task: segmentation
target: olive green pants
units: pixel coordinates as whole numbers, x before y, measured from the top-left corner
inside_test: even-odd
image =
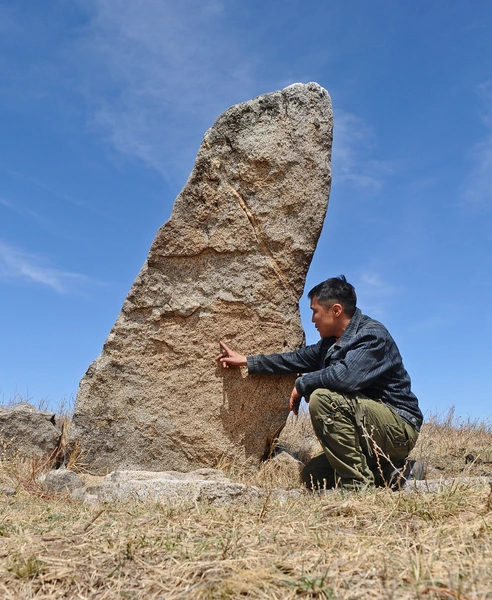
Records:
[[[361,394],[338,393],[327,389],[318,389],[310,396],[309,407],[313,428],[324,452],[310,460],[303,469],[302,478],[307,487],[311,489],[319,489],[337,487],[353,488],[362,485],[385,485],[385,475],[401,465],[415,445],[419,433],[411,426],[391,407],[379,401],[372,400]]]

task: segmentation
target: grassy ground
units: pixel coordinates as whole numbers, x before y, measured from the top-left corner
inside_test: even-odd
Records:
[[[305,495],[282,503],[267,497],[254,504],[229,506],[183,505],[178,508],[137,504],[91,507],[72,502],[69,496],[46,497],[34,480],[33,464],[5,461],[0,468],[0,485],[17,488],[16,495],[0,495],[0,597],[7,599],[49,598],[146,599],[321,598],[332,599],[492,599],[492,495],[490,485],[472,486],[466,478],[492,472],[492,429],[485,423],[459,421],[451,412],[443,417],[429,419],[413,455],[428,462],[428,477],[458,477],[456,484],[435,494],[397,493],[384,489],[316,496]],[[228,467],[232,479],[266,487],[294,487],[299,484],[293,471],[243,468],[237,465]],[[315,448],[308,422],[303,419],[290,421],[282,437],[283,443],[306,454]]]

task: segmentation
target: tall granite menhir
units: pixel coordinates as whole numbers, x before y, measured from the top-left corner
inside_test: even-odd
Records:
[[[221,460],[262,458],[286,421],[294,376],[248,376],[246,369],[221,369],[215,362],[221,338],[243,354],[282,352],[302,346],[304,338],[298,307],[308,269],[322,226],[328,202],[331,178],[330,163],[333,119],[329,94],[316,83],[294,85],[229,108],[204,135],[191,176],[175,202],[170,219],[159,230],[142,270],[138,274],[100,356],[92,363],[81,382],[77,398],[71,438],[80,445],[90,472],[101,473],[116,469],[187,470],[216,465]]]

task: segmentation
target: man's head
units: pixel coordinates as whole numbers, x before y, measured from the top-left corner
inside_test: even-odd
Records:
[[[330,278],[314,287],[308,294],[311,301],[311,308],[313,312],[312,320],[320,334],[322,338],[329,337],[334,337],[339,338],[343,333],[350,320],[355,312],[357,299],[354,287],[346,281],[346,277],[342,275],[335,278]]]
[[[346,315],[351,318],[354,313],[356,308],[357,298],[354,287],[348,283],[344,275],[332,278],[318,284],[307,294],[310,300],[315,299],[327,309],[335,303],[339,303],[342,307]]]

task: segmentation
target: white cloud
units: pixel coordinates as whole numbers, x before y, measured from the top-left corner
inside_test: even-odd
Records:
[[[485,126],[487,131],[485,139],[473,146],[470,153],[470,157],[474,164],[463,194],[465,200],[470,205],[478,207],[484,206],[490,206],[492,203],[492,81],[488,81],[478,86],[477,91],[484,105],[484,111],[480,117]]]
[[[25,281],[29,283],[35,283],[47,286],[60,293],[71,293],[79,291],[81,285],[93,284],[98,283],[83,275],[69,272],[58,269],[47,264],[45,260],[38,256],[23,251],[10,245],[0,241],[0,280],[9,280],[16,279]]]
[[[249,97],[252,87],[248,57],[239,50],[239,42],[223,25],[224,5],[216,0],[185,0],[178,2],[151,0],[141,3],[124,0],[93,0],[89,5],[81,3],[81,8],[91,6],[91,20],[82,37],[79,50],[85,65],[85,93],[93,111],[92,127],[103,133],[118,152],[138,158],[167,177],[188,172],[202,136],[218,115],[232,104]]]
[[[369,192],[378,192],[382,185],[383,179],[394,172],[395,165],[388,161],[379,161],[371,158],[376,148],[376,136],[373,130],[364,120],[357,116],[339,109],[335,109],[335,118],[332,160],[333,176],[338,183],[348,183],[359,189],[363,189]]]
[[[56,61],[43,59],[19,82],[19,73],[11,74],[10,83],[17,91],[19,99],[28,93],[58,98],[68,91],[84,96],[88,127],[98,135],[102,135],[116,152],[115,157],[124,156],[138,159],[167,178],[182,181],[189,173],[203,135],[221,113],[233,104],[292,83],[282,67],[274,79],[262,80],[265,58],[247,38],[248,30],[230,21],[234,10],[233,4],[217,0],[147,0],[143,2],[128,0],[78,0],[78,8],[87,15],[86,24],[73,32],[69,42],[57,47]],[[375,160],[376,137],[371,127],[356,115],[336,109],[333,155],[333,172],[337,183],[349,184],[369,192],[378,192],[385,177],[393,171],[394,163]],[[37,38],[39,32],[49,27],[49,22],[31,20],[24,24],[18,15],[17,25],[26,37]],[[307,72],[304,79],[297,74],[294,80],[312,80]]]

